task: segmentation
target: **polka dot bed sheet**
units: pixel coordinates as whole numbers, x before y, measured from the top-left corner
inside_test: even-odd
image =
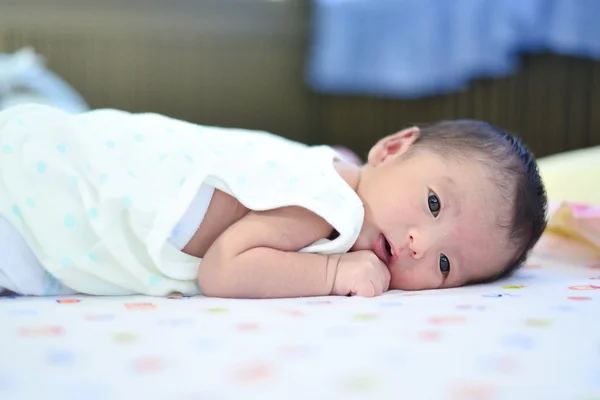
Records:
[[[120,297],[75,296],[43,298],[5,296],[0,298],[0,399],[326,399],[339,398],[362,399],[564,399],[587,400],[600,399],[600,265],[595,254],[562,239],[550,236],[545,239],[525,266],[515,276],[500,282],[454,289],[414,292],[392,291],[373,299],[332,297],[271,300],[239,300],[176,296],[160,298],[138,296]]]

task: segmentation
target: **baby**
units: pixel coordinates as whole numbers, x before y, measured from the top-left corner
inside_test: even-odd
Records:
[[[27,105],[0,112],[0,241],[0,287],[22,294],[45,295],[80,293],[103,295],[144,294],[162,296],[175,292],[221,297],[258,298],[339,295],[376,296],[389,289],[413,290],[447,288],[497,279],[511,273],[524,260],[545,229],[546,197],[534,158],[517,139],[488,123],[470,120],[450,121],[406,129],[379,140],[371,149],[364,167],[348,160],[328,146],[307,146],[262,132],[200,126],[154,114],[132,114],[111,109],[72,115],[45,106]]]

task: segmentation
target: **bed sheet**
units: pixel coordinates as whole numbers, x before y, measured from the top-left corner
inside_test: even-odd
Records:
[[[154,298],[141,296],[105,298],[82,296],[48,298],[0,297],[0,399],[336,399],[447,399],[482,400],[509,399],[600,399],[600,263],[580,250],[564,260],[547,251],[559,248],[560,242],[546,241],[520,272],[504,282],[455,289],[418,292],[394,291],[373,299],[331,297],[252,301],[189,297]]]

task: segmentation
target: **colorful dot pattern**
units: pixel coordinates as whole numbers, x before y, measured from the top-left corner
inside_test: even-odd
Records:
[[[508,280],[480,286],[424,292],[388,292],[382,297],[371,299],[336,297],[254,301],[210,298],[174,293],[167,297],[128,296],[124,297],[67,296],[46,298],[0,297],[0,343],[11,343],[0,350],[0,398],[69,398],[68,393],[77,393],[78,398],[108,399],[123,398],[152,387],[146,398],[205,399],[245,398],[250,399],[315,399],[319,398],[396,399],[595,399],[600,392],[600,326],[597,322],[600,298],[586,265],[566,264],[534,255],[535,269],[524,269]],[[157,284],[155,277],[149,277],[149,285]]]

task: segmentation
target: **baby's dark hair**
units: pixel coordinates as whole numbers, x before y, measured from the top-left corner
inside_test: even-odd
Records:
[[[420,136],[414,146],[416,149],[425,148],[447,157],[462,159],[477,159],[488,168],[491,177],[510,208],[510,217],[503,222],[498,225],[507,230],[509,243],[516,249],[514,257],[503,267],[499,273],[485,280],[487,282],[510,276],[524,261],[541,236],[546,226],[547,197],[534,156],[518,138],[489,123],[475,120],[457,120],[455,121],[443,121],[429,125],[419,126]]]

